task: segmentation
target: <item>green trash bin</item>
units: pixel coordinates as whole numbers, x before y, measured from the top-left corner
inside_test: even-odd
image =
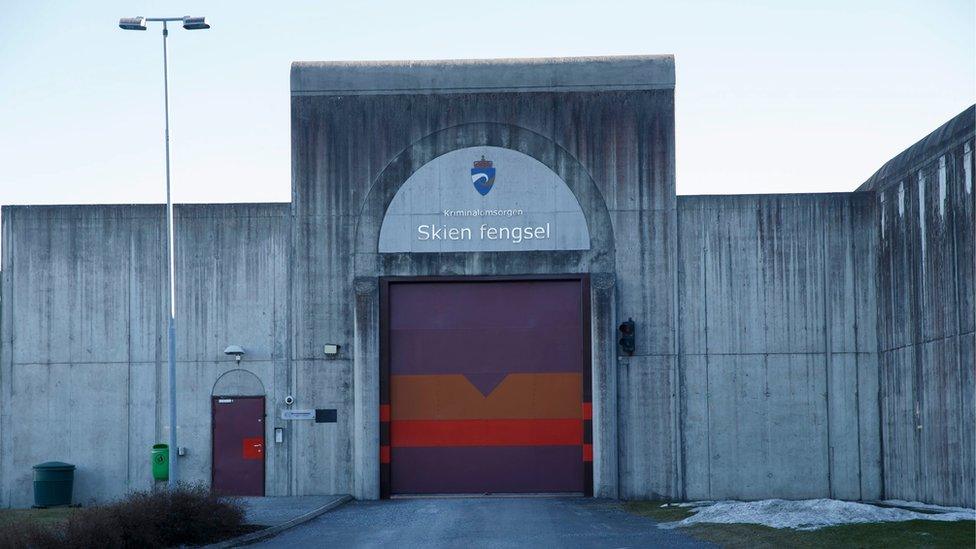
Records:
[[[169,469],[169,448],[167,444],[155,444],[152,448],[152,470],[153,478],[157,481],[167,481]]]
[[[41,508],[71,504],[75,466],[67,463],[54,461],[38,464],[33,467],[34,475],[34,505]]]

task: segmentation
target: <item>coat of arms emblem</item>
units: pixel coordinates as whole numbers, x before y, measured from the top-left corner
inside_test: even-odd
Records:
[[[475,161],[471,170],[471,176],[472,182],[476,190],[483,196],[487,195],[491,190],[494,184],[496,171],[491,161],[482,156],[480,160]]]

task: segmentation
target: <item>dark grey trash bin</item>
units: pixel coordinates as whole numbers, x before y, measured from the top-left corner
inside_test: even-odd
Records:
[[[53,461],[39,464],[34,466],[34,507],[49,507],[71,504],[75,466],[67,463]]]

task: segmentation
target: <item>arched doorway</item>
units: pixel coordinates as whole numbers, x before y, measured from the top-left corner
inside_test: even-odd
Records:
[[[226,372],[220,376],[213,387],[211,399],[212,419],[212,453],[211,486],[216,494],[232,496],[263,496],[265,491],[265,391],[259,377],[241,368]]]
[[[592,427],[592,438],[580,446],[580,453],[590,460],[592,470],[581,491],[604,497],[617,496],[615,328],[613,322],[615,252],[613,230],[607,206],[596,183],[572,154],[548,138],[530,130],[507,124],[475,123],[443,129],[417,141],[394,158],[371,184],[356,221],[354,264],[355,280],[354,355],[354,495],[366,499],[379,497],[391,469],[389,390],[384,389],[383,355],[389,347],[389,333],[381,328],[387,312],[380,289],[391,280],[420,280],[426,277],[455,277],[472,281],[500,277],[526,280],[543,275],[559,275],[588,281],[585,297],[588,329],[583,337],[593,392],[590,406],[582,406]],[[486,196],[492,168],[497,168],[499,177],[506,168],[491,160],[496,156],[537,164],[565,190],[570,215],[581,212],[586,228],[570,246],[519,246],[520,252],[507,245],[483,246],[444,246],[439,250],[423,250],[395,239],[403,226],[422,239],[423,233],[413,219],[398,229],[395,220],[386,218],[405,183],[423,169],[443,172],[467,190]],[[444,164],[455,153],[479,152],[474,164],[442,170],[433,163]],[[546,220],[521,224],[523,238],[527,227],[546,235]],[[483,230],[480,223],[467,229],[472,237]],[[484,226],[484,237],[491,239],[490,226]],[[465,227],[459,227],[457,235],[466,236]],[[488,179],[475,180],[483,170]],[[421,201],[430,198],[421,192]],[[386,226],[388,239],[381,234]],[[438,214],[453,217],[453,212]]]

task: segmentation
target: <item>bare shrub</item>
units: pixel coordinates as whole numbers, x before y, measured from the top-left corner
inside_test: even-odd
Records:
[[[98,547],[108,548],[163,547],[206,544],[233,536],[243,531],[244,511],[237,501],[215,496],[202,486],[181,485],[178,489],[155,492],[139,492],[131,494],[124,499],[111,504],[82,509],[72,513],[64,523],[46,527],[33,524],[20,524],[0,530],[0,548],[67,549]]]

